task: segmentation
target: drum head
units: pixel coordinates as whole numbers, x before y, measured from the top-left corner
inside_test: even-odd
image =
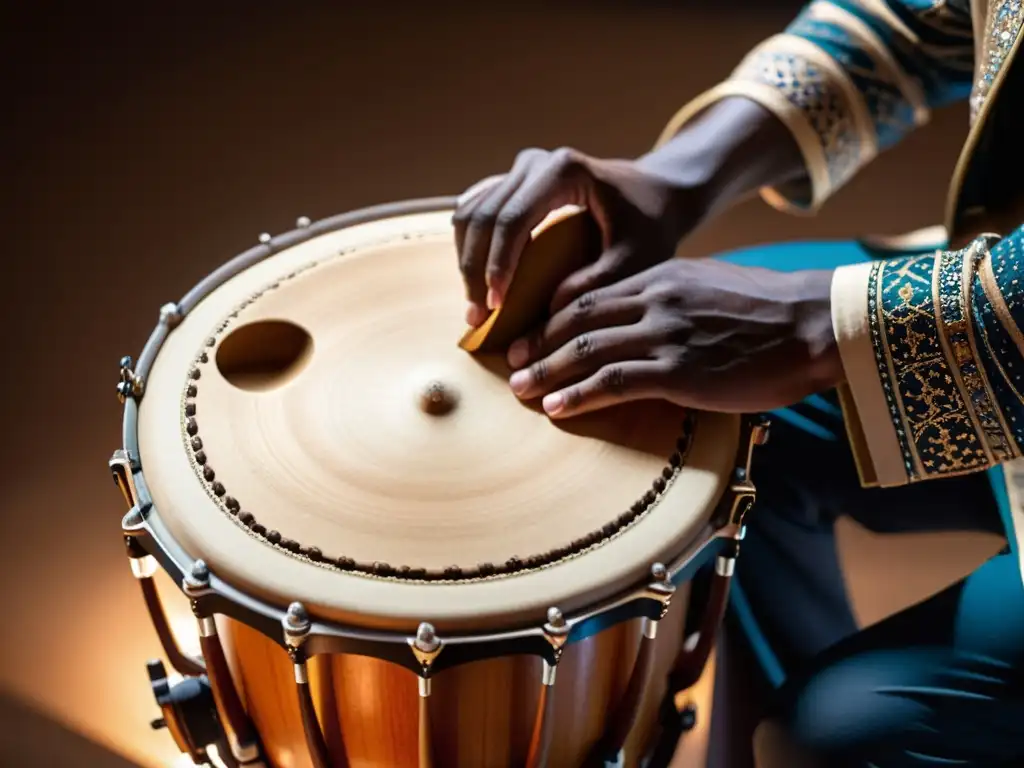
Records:
[[[153,363],[139,413],[139,450],[148,488],[166,532],[192,557],[205,559],[213,573],[247,593],[281,606],[300,599],[315,616],[364,627],[409,629],[426,620],[443,630],[490,631],[543,621],[548,606],[578,611],[644,580],[653,561],[669,562],[706,530],[707,521],[730,476],[739,434],[737,417],[701,414],[695,418],[666,403],[639,403],[555,424],[534,405],[520,403],[506,383],[510,372],[499,356],[474,356],[459,348],[465,305],[448,212],[393,217],[314,237],[241,272],[209,293],[169,335]]]

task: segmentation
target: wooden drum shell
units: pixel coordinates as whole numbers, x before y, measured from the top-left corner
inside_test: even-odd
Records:
[[[520,655],[478,661],[445,670],[433,677],[429,706],[434,768],[508,768],[525,766],[540,695],[542,661],[539,657]],[[353,655],[321,654],[309,659],[310,683],[319,719],[333,762],[343,751],[351,768],[418,768],[418,691],[416,674],[383,660]],[[612,711],[625,691],[641,639],[642,619],[634,619],[567,646],[558,665],[552,714],[553,736],[547,765],[568,768],[582,767],[589,751],[605,731]],[[261,739],[272,768],[314,768],[305,740],[295,689],[293,666],[286,651],[273,641],[238,621],[220,616],[218,626],[237,689]],[[689,585],[682,585],[673,597],[666,615],[658,624],[653,675],[644,695],[637,721],[625,745],[625,766],[636,766],[656,733],[658,707],[666,691],[668,674],[679,649],[689,600]]]

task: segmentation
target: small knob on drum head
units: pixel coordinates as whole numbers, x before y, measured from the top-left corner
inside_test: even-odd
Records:
[[[441,416],[450,413],[456,406],[458,402],[458,395],[450,386],[438,380],[433,380],[421,392],[419,400],[421,410],[428,415]]]

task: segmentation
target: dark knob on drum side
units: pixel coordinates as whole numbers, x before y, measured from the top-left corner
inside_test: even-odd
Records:
[[[206,676],[188,677],[176,682],[169,680],[163,661],[153,660],[147,663],[147,669],[153,694],[162,716],[150,722],[152,729],[167,729],[180,750],[187,755],[198,765],[209,764],[207,746],[226,744],[226,735],[219,718],[210,684]]]

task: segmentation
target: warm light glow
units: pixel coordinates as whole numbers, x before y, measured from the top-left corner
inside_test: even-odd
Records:
[[[169,764],[169,768],[195,768],[196,765],[188,755],[182,754]]]
[[[187,655],[195,657],[201,656],[198,625],[188,600],[181,593],[163,571],[159,571],[154,577],[168,623],[175,638],[181,650]]]
[[[197,622],[196,618],[190,613],[168,610],[168,620],[172,633],[176,639],[181,650],[187,655],[194,657],[201,657]]]

